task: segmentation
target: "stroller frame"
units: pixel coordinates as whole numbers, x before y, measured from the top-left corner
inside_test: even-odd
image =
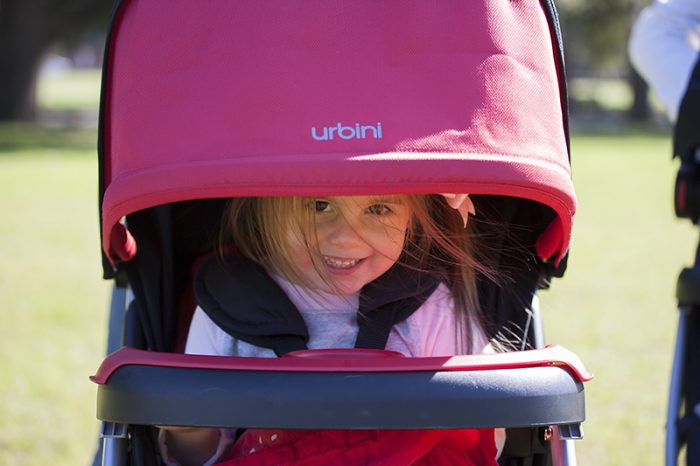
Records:
[[[513,365],[509,354],[442,358],[430,367],[406,368],[386,374],[342,358],[320,370],[328,361],[317,360],[311,375],[329,384],[347,380],[347,373],[332,364],[349,365],[362,390],[355,389],[342,394],[344,420],[323,421],[331,404],[325,404],[330,393],[317,393],[310,404],[308,397],[285,399],[285,409],[269,409],[272,418],[257,424],[249,419],[238,420],[247,404],[257,400],[243,399],[240,382],[249,378],[252,385],[276,376],[275,389],[291,382],[298,374],[277,366],[300,364],[291,360],[259,362],[277,367],[270,371],[257,369],[249,373],[229,362],[219,364],[216,357],[204,357],[193,367],[187,362],[198,358],[191,356],[167,355],[151,363],[143,363],[155,353],[144,354],[126,350],[111,354],[94,379],[98,384],[98,416],[103,422],[103,463],[113,465],[128,464],[136,435],[131,428],[135,425],[245,425],[264,427],[331,428],[418,428],[509,427],[507,448],[501,460],[503,464],[542,465],[571,465],[576,463],[571,439],[581,438],[580,423],[585,419],[583,383],[589,376],[573,358],[554,348],[545,348],[535,289],[547,287],[551,278],[562,274],[566,263],[563,250],[556,261],[532,264],[526,275],[523,295],[534,301],[517,320],[523,342],[542,350],[523,352],[520,365]],[[137,348],[172,348],[172,341],[148,342],[141,329],[141,317],[131,306],[134,302],[128,283],[133,283],[135,265],[131,263],[116,264],[104,254],[105,277],[116,279],[110,322],[110,352],[118,346]],[[568,126],[565,79],[559,29],[553,2],[541,0],[541,6],[550,29],[552,50],[557,69],[563,126],[568,150]],[[431,381],[439,399],[427,401],[423,411],[410,417],[390,398],[407,399],[420,381]],[[105,134],[106,90],[109,84],[109,73],[104,73],[99,139],[100,161],[100,208],[102,215],[106,184],[104,165],[105,146],[110,145]],[[212,387],[222,388],[226,399],[236,399],[237,411],[219,413],[209,405],[192,403],[193,396],[203,394]],[[186,399],[198,416],[196,420],[177,412]],[[157,224],[162,219],[160,207],[171,208],[169,204],[146,208]],[[115,232],[103,229],[119,211],[102,223],[104,245]],[[553,221],[551,213],[537,219],[540,230]],[[388,382],[394,391],[387,396],[369,388],[385,387]],[[532,208],[520,199],[508,212],[517,214],[519,207]],[[272,406],[280,392],[264,397],[262,402]],[[111,63],[109,38],[105,53],[105,69]],[[374,361],[385,369],[397,360],[381,362],[381,358]],[[368,399],[352,399],[357,392],[368,392]],[[139,218],[128,218],[129,228],[138,226]],[[483,197],[498,197],[498,191],[484,191]],[[172,390],[174,380],[189,382]],[[372,415],[353,419],[353,415],[369,411]],[[167,393],[170,400],[160,399],[152,395]],[[117,3],[114,15],[118,19],[122,3]],[[457,416],[458,412],[469,412],[468,420]],[[286,409],[295,414],[287,420],[284,415]],[[481,358],[489,359],[480,365],[473,362]],[[493,413],[500,406],[508,406],[507,410]],[[478,212],[485,211],[476,199]],[[184,200],[179,198],[167,201],[173,203]],[[141,290],[135,289],[133,295],[139,296]],[[499,295],[487,299],[499,301]],[[154,382],[145,388],[144,381]],[[564,192],[568,187],[556,186]],[[253,390],[265,388],[264,383]],[[293,390],[297,395],[305,390]],[[569,206],[557,205],[563,210]]]
[[[676,465],[681,448],[686,445],[686,464],[697,464],[700,459],[700,415],[698,408],[700,401],[700,360],[699,356],[700,328],[700,244],[696,251],[694,266],[682,269],[677,282],[676,295],[678,302],[678,322],[670,381],[667,413],[666,434],[665,465],[669,466]],[[674,190],[674,204],[677,217],[689,219],[700,228],[700,137],[696,126],[700,120],[700,60],[695,66],[680,108],[677,122],[674,129],[673,142],[673,156],[681,159]]]
[[[397,371],[394,359],[345,359],[353,353],[339,354],[338,359],[291,358],[256,361],[250,367],[266,362],[273,363],[265,371],[245,367],[251,358],[229,358],[169,354],[139,351],[127,346],[116,347],[114,337],[110,343],[110,355],[91,379],[98,384],[97,417],[102,420],[101,449],[94,462],[106,466],[128,465],[129,424],[192,425],[191,419],[197,418],[200,426],[225,427],[236,421],[243,425],[260,428],[344,429],[361,428],[380,428],[393,429],[507,427],[510,435],[522,436],[524,427],[538,426],[537,433],[551,448],[551,464],[558,466],[576,466],[574,441],[583,438],[581,423],[586,419],[583,383],[592,377],[572,354],[560,347],[545,346],[536,294],[533,303],[533,332],[536,350],[496,355],[443,358],[407,358],[407,371]],[[110,315],[111,326],[117,325],[126,314],[128,287],[114,287]],[[431,400],[421,402],[419,415],[405,409],[407,401],[426,383],[430,385]],[[172,380],[188,380],[187,386],[173,390]],[[350,372],[355,377],[348,379],[348,365],[355,365]],[[469,412],[468,419],[454,413]],[[110,335],[120,331],[111,327]]]

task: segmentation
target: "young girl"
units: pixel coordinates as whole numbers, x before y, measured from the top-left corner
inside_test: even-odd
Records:
[[[408,195],[232,198],[224,220],[223,241],[235,243],[238,255],[209,259],[200,269],[196,283],[197,303],[186,345],[186,353],[264,357],[275,357],[295,349],[344,348],[384,348],[415,357],[445,356],[483,352],[487,343],[482,327],[476,288],[476,274],[491,275],[478,259],[466,220],[475,211],[467,194]],[[232,433],[215,429],[163,427],[160,434],[161,451],[168,464],[211,464],[223,457],[238,461],[256,450],[249,439],[261,431],[248,430],[231,449]],[[480,446],[472,447],[494,461],[493,436]],[[278,444],[283,440],[276,434],[265,437]]]

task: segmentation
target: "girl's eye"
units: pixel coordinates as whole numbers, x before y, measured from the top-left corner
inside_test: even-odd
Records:
[[[314,202],[314,204],[315,212],[320,213],[326,212],[330,212],[331,208],[331,203],[327,201],[318,200]]]
[[[370,214],[374,215],[383,216],[392,213],[392,211],[390,207],[384,204],[375,204],[370,206],[367,210]]]

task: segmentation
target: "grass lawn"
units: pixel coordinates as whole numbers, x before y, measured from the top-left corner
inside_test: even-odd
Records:
[[[41,103],[43,108],[54,110],[94,109],[99,100],[100,82],[100,70],[65,70],[56,73],[49,79],[40,79],[37,91],[37,96]]]
[[[577,135],[572,140],[574,178],[580,200],[567,276],[541,295],[548,339],[575,351],[597,377],[586,386],[588,420],[584,423],[586,438],[576,444],[580,465],[657,465],[662,461],[666,398],[676,315],[673,290],[679,269],[692,260],[697,236],[692,226],[673,218],[671,194],[676,165],[670,161],[670,142],[666,137],[629,131],[623,134]],[[97,204],[97,166],[94,130],[56,131],[17,125],[0,126],[0,239],[0,293],[6,316],[0,335],[0,466],[90,465],[96,442],[98,424],[95,419],[95,388],[88,380],[104,355],[109,287],[101,280]],[[46,107],[75,109],[96,105],[96,88],[87,86],[91,95],[65,101],[58,94],[72,92],[74,81],[44,83]]]
[[[597,378],[587,385],[586,439],[577,443],[580,464],[613,465],[657,465],[662,459],[665,400],[676,314],[673,293],[677,272],[692,259],[696,236],[691,226],[677,221],[672,215],[671,190],[675,166],[669,159],[669,142],[665,138],[638,134],[623,136],[578,136],[573,139],[574,176],[580,198],[568,275],[542,295],[548,338],[577,352]],[[0,328],[0,454],[0,465],[87,465],[92,455],[97,427],[94,417],[95,389],[87,378],[97,367],[104,349],[108,287],[101,281],[96,202],[96,161],[90,133],[63,134],[63,139],[40,130],[27,138],[27,128],[3,127],[0,138],[0,209],[5,219],[0,225],[0,293],[9,319]],[[58,141],[52,148],[42,143],[43,139]],[[36,147],[26,143],[26,138],[38,141]]]
[[[5,318],[0,333],[0,466],[49,465],[84,465],[89,463],[96,441],[97,423],[94,419],[95,390],[88,378],[96,368],[104,351],[108,285],[101,280],[97,211],[97,170],[94,135],[84,132],[60,135],[44,131],[30,131],[17,125],[0,127],[0,211],[3,217],[0,228],[0,288]],[[37,142],[34,146],[26,141],[31,134]]]
[[[694,256],[697,236],[690,222],[677,220],[673,215],[672,191],[676,167],[670,160],[670,141],[665,138],[636,134],[625,136],[578,136],[573,139],[573,170],[579,203],[568,271],[565,277],[541,295],[548,340],[562,344],[577,353],[596,376],[586,387],[588,420],[584,425],[586,436],[577,446],[581,464],[610,465],[655,465],[663,462],[666,399],[676,320],[674,296],[676,279],[682,266],[690,264]]]

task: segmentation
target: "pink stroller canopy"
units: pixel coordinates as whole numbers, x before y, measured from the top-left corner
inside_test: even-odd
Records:
[[[107,62],[103,108],[103,247],[108,257],[121,247],[118,222],[127,214],[156,205],[192,199],[269,195],[348,195],[402,193],[461,193],[508,195],[538,201],[558,214],[537,245],[541,258],[559,260],[568,248],[575,204],[568,157],[563,99],[557,69],[561,67],[547,20],[539,2],[456,1],[426,2],[419,0],[402,2],[278,0],[274,1],[174,0],[164,3],[131,0],[115,23]]]

